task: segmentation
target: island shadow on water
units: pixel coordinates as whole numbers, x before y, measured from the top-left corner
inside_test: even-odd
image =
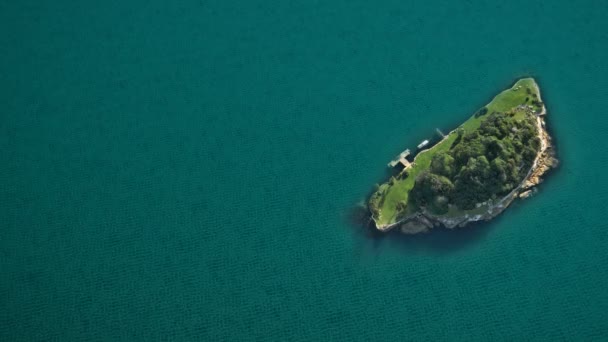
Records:
[[[348,225],[353,229],[353,233],[358,240],[365,244],[365,248],[370,250],[377,251],[381,249],[388,244],[396,246],[404,252],[430,252],[440,254],[445,254],[458,251],[474,245],[486,236],[494,224],[502,215],[499,216],[490,221],[485,221],[469,223],[466,227],[461,227],[453,229],[448,229],[444,227],[436,227],[426,232],[411,235],[402,233],[398,227],[385,232],[377,230],[374,222],[371,218],[371,213],[365,204],[362,203],[348,210],[347,217]],[[385,179],[396,174],[395,169],[386,169]],[[376,190],[371,188],[365,198],[368,199]]]
[[[473,246],[485,237],[496,222],[501,220],[502,214],[490,221],[486,221],[470,223],[465,227],[461,227],[453,229],[449,229],[442,227],[436,227],[427,232],[412,235],[401,233],[398,227],[387,232],[382,232],[377,230],[366,209],[362,207],[358,207],[352,209],[349,215],[349,224],[353,229],[353,233],[358,240],[365,244],[366,249],[375,250],[379,250],[388,244],[396,246],[406,252],[429,252],[441,254],[452,253]]]
[[[448,254],[472,247],[481,241],[497,226],[503,226],[503,220],[526,205],[531,205],[536,196],[545,195],[539,188],[532,198],[514,201],[499,215],[488,221],[469,222],[466,226],[449,229],[441,226],[433,228],[426,232],[411,235],[403,233],[397,228],[384,232],[377,230],[369,212],[366,206],[358,205],[348,211],[347,216],[348,225],[352,228],[354,236],[366,246],[362,246],[369,250],[376,251],[383,249],[386,244],[394,246],[406,253],[429,252],[436,254]],[[561,173],[562,168],[558,166],[550,170],[543,176],[543,189],[553,183],[556,176]]]

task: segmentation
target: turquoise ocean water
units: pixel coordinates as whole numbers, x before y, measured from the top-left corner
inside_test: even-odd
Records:
[[[58,1],[5,1],[0,4],[0,106],[0,273],[0,340],[403,340],[602,339],[608,337],[608,224],[606,220],[608,147],[608,4],[604,1],[367,1],[119,1]],[[385,177],[385,164],[397,153],[433,135],[435,128],[449,131],[521,76],[536,76],[549,111],[548,123],[556,140],[561,164],[531,200],[515,204],[493,223],[414,238],[373,238],[348,223],[349,210]]]

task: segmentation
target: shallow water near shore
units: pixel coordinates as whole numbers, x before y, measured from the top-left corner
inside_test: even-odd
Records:
[[[608,5],[600,1],[538,3],[515,0],[498,4],[473,1],[458,3],[432,0],[413,5],[397,1],[374,3],[361,1],[289,2],[246,1],[232,4],[224,1],[67,3],[0,4],[3,84],[0,148],[5,161],[0,170],[0,296],[0,340],[380,340],[601,339],[607,335],[608,285],[608,224],[605,217],[608,188],[607,96],[608,82]],[[515,202],[495,220],[458,231],[438,231],[422,236],[373,235],[350,221],[351,209],[385,178],[385,165],[400,152],[460,124],[498,93],[526,75],[537,80],[548,112],[547,120],[560,162],[532,198]]]

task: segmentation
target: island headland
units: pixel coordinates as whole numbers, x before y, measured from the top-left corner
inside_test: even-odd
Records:
[[[445,136],[438,142],[430,147],[427,139],[418,146],[418,152],[412,161],[408,160],[411,151],[406,150],[388,164],[395,172],[386,183],[379,185],[366,204],[377,230],[386,231],[398,228],[402,233],[411,234],[425,232],[434,227],[442,226],[450,229],[464,226],[472,222],[492,219],[502,212],[517,198],[523,199],[533,194],[546,173],[558,164],[552,139],[547,131],[546,124],[547,110],[542,100],[538,85],[533,78],[524,78],[519,80],[509,89],[502,92],[458,127]]]

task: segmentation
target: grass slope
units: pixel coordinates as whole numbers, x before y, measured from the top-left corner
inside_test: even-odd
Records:
[[[429,168],[432,160],[433,156],[439,152],[448,150],[458,135],[455,129],[442,140],[430,149],[420,152],[414,160],[412,167],[408,169],[408,176],[402,179],[393,179],[389,182],[381,185],[377,191],[370,200],[370,206],[376,207],[378,215],[374,217],[378,226],[386,226],[396,222],[400,216],[410,214],[418,210],[408,200],[409,193],[414,186],[416,176]],[[530,89],[531,93],[538,96],[536,82],[531,78],[527,78],[517,81],[512,88],[506,90],[497,95],[486,107],[489,113],[495,112],[505,112],[526,103],[526,98],[533,99],[533,95],[529,94],[526,88]],[[474,115],[458,127],[467,132],[471,132],[479,128],[486,115],[476,117]],[[398,210],[398,203],[407,203],[405,210]]]

